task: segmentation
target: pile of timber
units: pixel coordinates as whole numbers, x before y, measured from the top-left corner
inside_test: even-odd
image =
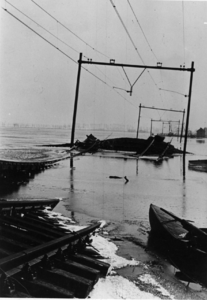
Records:
[[[21,297],[62,298],[86,298],[99,278],[107,275],[109,264],[97,259],[98,255],[88,256],[86,245],[90,244],[91,240],[91,236],[100,225],[99,223],[93,225],[75,232],[61,228],[55,219],[51,219],[45,211],[45,206],[53,209],[60,200],[54,199],[52,200],[40,200],[10,201],[0,200],[0,297],[13,297],[17,298]]]

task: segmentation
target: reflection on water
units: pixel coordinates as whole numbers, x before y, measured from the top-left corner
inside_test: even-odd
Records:
[[[168,209],[181,217],[195,221],[201,227],[207,227],[207,204],[206,200],[207,190],[207,173],[203,173],[192,171],[188,169],[188,160],[206,158],[207,154],[207,143],[196,143],[195,138],[188,141],[187,150],[195,155],[187,155],[183,162],[183,157],[178,156],[159,162],[147,161],[141,160],[105,158],[90,156],[82,156],[60,162],[58,167],[36,175],[35,178],[24,186],[20,186],[17,191],[12,190],[2,193],[0,197],[11,198],[31,198],[40,197],[48,198],[61,197],[66,210],[88,214],[88,216],[117,221],[124,223],[131,222],[137,223],[143,220],[147,222],[149,206],[152,203]],[[37,130],[35,128],[23,130],[25,129],[1,130],[1,148],[7,148],[25,146],[30,146],[53,143],[64,143],[69,141],[70,132],[68,130],[52,129]],[[83,140],[88,132],[81,131],[76,134],[78,140]],[[94,135],[99,138],[103,138],[109,134],[106,132],[95,132]],[[109,178],[109,176],[118,176],[124,178],[118,180]],[[178,140],[171,142],[176,147],[180,147]],[[113,134],[113,137],[127,135],[119,132],[117,135]],[[125,184],[124,176],[128,176],[129,182]],[[126,133],[129,137],[131,133]]]

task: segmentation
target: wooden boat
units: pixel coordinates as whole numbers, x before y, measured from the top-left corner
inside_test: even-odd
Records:
[[[176,216],[170,212],[166,210],[155,205],[151,204],[149,211],[149,219],[151,227],[151,234],[154,235],[159,242],[159,245],[163,248],[168,260],[178,269],[183,273],[189,282],[196,282],[207,286],[207,233],[202,229],[200,229],[193,225],[189,222]]]
[[[205,160],[189,160],[189,169],[200,171],[205,172],[207,172],[207,159],[203,159]]]

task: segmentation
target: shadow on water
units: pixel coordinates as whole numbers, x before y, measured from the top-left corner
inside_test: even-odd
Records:
[[[150,232],[149,235],[147,247],[149,251],[151,251],[163,259],[166,259],[171,265],[177,269],[175,273],[175,277],[180,280],[186,282],[187,284],[194,283],[195,285],[202,286],[207,287],[206,265],[207,257],[203,263],[197,262],[192,255],[192,251],[188,252],[184,252],[178,249],[174,246],[167,240],[162,239],[161,237],[154,233]]]

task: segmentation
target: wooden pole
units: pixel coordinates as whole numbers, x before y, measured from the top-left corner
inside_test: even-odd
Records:
[[[73,119],[71,135],[71,148],[74,144],[75,129],[76,123],[77,108],[78,102],[78,96],[79,92],[80,78],[81,71],[82,57],[82,53],[80,53],[78,64],[79,64],[78,69],[77,79],[76,90],[74,106]]]
[[[183,154],[185,157],[187,144],[188,131],[189,121],[190,112],[191,98],[192,90],[193,74],[194,70],[195,72],[194,66],[194,62],[191,63],[191,67],[190,84],[189,89],[188,102],[187,113],[186,120],[185,137],[184,143]]]
[[[141,103],[139,106],[139,114],[138,119],[137,132],[136,138],[138,139],[139,127],[140,122],[141,108]]]
[[[185,108],[183,111],[183,116],[181,129],[180,142],[181,144],[183,135],[184,123],[185,110]]]
[[[152,134],[152,118],[151,120],[151,124],[150,133],[150,137]]]

